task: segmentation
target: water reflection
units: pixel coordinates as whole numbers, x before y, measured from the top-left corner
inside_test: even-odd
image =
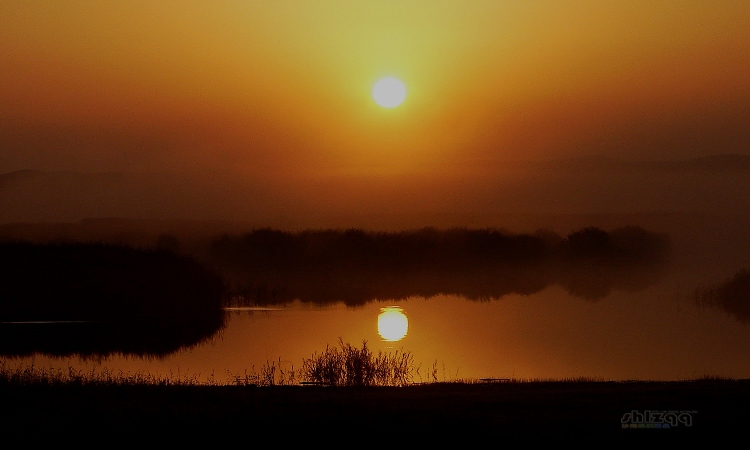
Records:
[[[408,320],[402,309],[397,306],[391,306],[387,307],[381,308],[377,323],[378,333],[385,342],[394,342],[399,341],[407,335],[408,329]]]
[[[25,242],[0,243],[0,355],[27,356],[37,354],[94,358],[117,354],[145,356],[163,356],[204,342],[225,327],[225,313],[221,308],[225,284],[218,274],[191,258],[163,251],[151,251],[119,245],[107,245],[96,243],[69,243],[37,244]]]
[[[509,239],[489,233],[478,237],[458,232],[449,235],[426,232],[401,237],[400,245],[374,251],[374,259],[365,259],[366,252],[372,249],[369,238],[355,233],[327,236],[349,242],[345,247],[312,242],[325,236],[308,236],[307,244],[318,252],[338,250],[329,261],[311,250],[311,259],[304,263],[285,258],[296,249],[258,252],[266,256],[221,266],[237,291],[246,293],[249,302],[179,318],[179,306],[164,318],[77,324],[0,324],[0,363],[16,355],[20,362],[89,370],[162,373],[199,374],[202,380],[255,371],[271,360],[293,369],[304,359],[341,339],[354,345],[367,340],[373,351],[403,349],[419,357],[425,379],[456,379],[464,377],[600,377],[616,379],[671,379],[709,375],[747,377],[750,372],[750,347],[747,343],[748,278],[744,272],[720,288],[714,285],[703,298],[710,309],[697,308],[685,295],[699,280],[718,281],[704,271],[748,266],[745,258],[684,270],[685,262],[675,257],[679,271],[658,250],[649,256],[650,245],[635,245],[651,235],[590,231],[555,241],[555,236]],[[540,247],[550,253],[523,253],[549,241]],[[516,250],[502,252],[495,240]],[[185,299],[165,291],[175,303]]]
[[[147,356],[163,357],[183,349],[194,347],[206,342],[226,326],[224,314],[220,312],[213,314],[206,314],[200,318],[191,318],[177,314],[170,318],[166,317],[153,319],[76,322],[30,322],[0,323],[0,356],[30,356],[38,354],[60,357],[100,358],[114,355]]]
[[[343,341],[358,347],[366,340],[373,353],[407,351],[414,355],[423,381],[433,380],[448,381],[465,378],[566,378],[585,377],[624,380],[633,379],[678,379],[710,375],[746,378],[750,375],[750,344],[747,326],[715,308],[701,309],[677,293],[687,294],[690,284],[679,290],[673,281],[639,293],[618,292],[606,301],[592,303],[581,301],[557,285],[531,297],[512,295],[493,302],[472,302],[456,296],[441,296],[374,303],[355,308],[337,305],[321,308],[297,302],[285,307],[264,311],[237,311],[229,317],[227,325],[212,341],[156,359],[113,355],[104,360],[55,359],[39,356],[15,360],[0,358],[10,364],[34,364],[39,368],[57,367],[99,372],[199,375],[201,380],[227,381],[231,374],[260,373],[262,367],[270,362],[283,365],[284,370],[299,369],[303,360]],[[383,307],[397,305],[409,317],[408,335],[399,342],[387,342],[380,336],[375,322]]]
[[[715,283],[709,286],[700,286],[696,288],[694,294],[696,302],[699,306],[719,308],[743,323],[750,324],[750,270],[743,268],[730,277],[720,283]]]
[[[234,306],[287,304],[296,300],[321,305],[343,303],[349,306],[362,306],[377,299],[404,299],[416,296],[427,297],[450,294],[477,301],[495,299],[514,294],[531,295],[558,284],[577,297],[593,301],[602,300],[615,291],[637,291],[658,283],[669,266],[671,243],[665,235],[651,233],[636,227],[626,227],[607,232],[597,228],[587,228],[563,237],[550,232],[538,232],[532,235],[511,235],[495,230],[474,230],[460,229],[441,231],[431,229],[389,234],[366,233],[360,230],[307,232],[295,234],[272,230],[259,230],[243,236],[226,236],[214,242],[211,248],[211,264],[227,281]]]

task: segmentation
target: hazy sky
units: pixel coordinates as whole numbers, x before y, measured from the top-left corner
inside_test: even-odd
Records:
[[[673,0],[583,1],[274,1],[4,0],[0,5],[0,173],[22,169],[107,171],[120,170],[232,170],[240,173],[393,174],[435,170],[445,172],[487,160],[539,159],[595,154],[637,159],[671,159],[718,153],[749,153],[750,137],[750,2]],[[380,108],[370,97],[373,83],[387,74],[401,78],[408,89],[405,103],[393,109]]]

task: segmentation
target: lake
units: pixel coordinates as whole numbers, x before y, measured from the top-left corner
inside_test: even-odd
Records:
[[[448,294],[373,299],[357,306],[296,301],[277,305],[254,305],[227,309],[225,327],[206,341],[166,356],[142,357],[127,355],[98,358],[55,358],[43,355],[20,358],[3,357],[5,365],[96,372],[146,373],[157,376],[224,383],[244,374],[259,373],[264,365],[272,364],[282,370],[286,377],[301,366],[303,360],[343,341],[359,347],[364,340],[373,352],[410,352],[419,368],[418,382],[487,378],[546,379],[573,378],[675,380],[711,376],[750,378],[750,323],[724,309],[699,305],[693,293],[697,287],[719,283],[750,265],[750,244],[746,235],[748,221],[746,216],[736,220],[696,217],[671,216],[667,219],[641,221],[645,228],[668,232],[675,248],[669,266],[652,284],[635,286],[615,285],[601,298],[589,299],[573,294],[563,286],[554,283],[530,294],[513,293],[479,300]],[[605,227],[616,222],[599,221]]]

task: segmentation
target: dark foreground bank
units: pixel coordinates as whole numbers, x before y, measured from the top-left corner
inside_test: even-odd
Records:
[[[745,432],[750,413],[750,380],[707,380],[677,382],[569,382],[441,383],[404,387],[367,387],[276,386],[268,387],[229,386],[75,385],[56,386],[41,384],[20,385],[6,384],[0,386],[0,426],[4,433],[24,433],[26,441],[58,435],[90,435],[94,433],[131,437],[153,433],[170,434],[176,437],[194,433],[240,433],[247,438],[270,436],[275,440],[342,439],[354,432],[359,442],[382,438],[439,440],[452,437],[474,441],[489,438],[508,441],[531,442],[550,439],[600,442],[695,442],[705,439],[720,444]]]

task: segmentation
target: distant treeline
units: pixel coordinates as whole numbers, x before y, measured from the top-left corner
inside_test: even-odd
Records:
[[[324,304],[344,302],[353,306],[375,300],[455,293],[477,301],[513,293],[531,294],[558,283],[577,296],[592,299],[604,298],[612,289],[638,290],[656,281],[669,256],[670,242],[666,235],[653,233],[637,227],[623,227],[608,232],[591,226],[563,236],[546,230],[525,234],[512,234],[496,229],[457,228],[442,230],[431,228],[394,232],[369,232],[357,229],[290,232],[265,228],[238,235],[224,235],[213,240],[207,254],[196,255],[180,254],[164,249],[139,249],[122,245],[95,243],[48,243],[8,242],[0,244],[0,320],[124,320],[136,318],[203,316],[232,303],[283,303],[299,300]]]
[[[228,280],[232,295],[238,302],[261,303],[281,303],[297,299],[319,303],[361,304],[377,298],[382,299],[457,293],[471,299],[486,299],[512,293],[534,293],[554,283],[561,284],[574,294],[593,299],[603,298],[612,287],[637,288],[652,281],[657,274],[652,268],[663,266],[668,259],[671,244],[666,235],[652,233],[637,227],[624,227],[608,232],[590,226],[563,237],[549,230],[528,234],[511,234],[495,229],[477,229],[457,228],[445,230],[430,228],[397,232],[366,232],[362,230],[317,230],[292,233],[267,228],[236,236],[226,235],[214,241],[210,251],[210,261]]]

